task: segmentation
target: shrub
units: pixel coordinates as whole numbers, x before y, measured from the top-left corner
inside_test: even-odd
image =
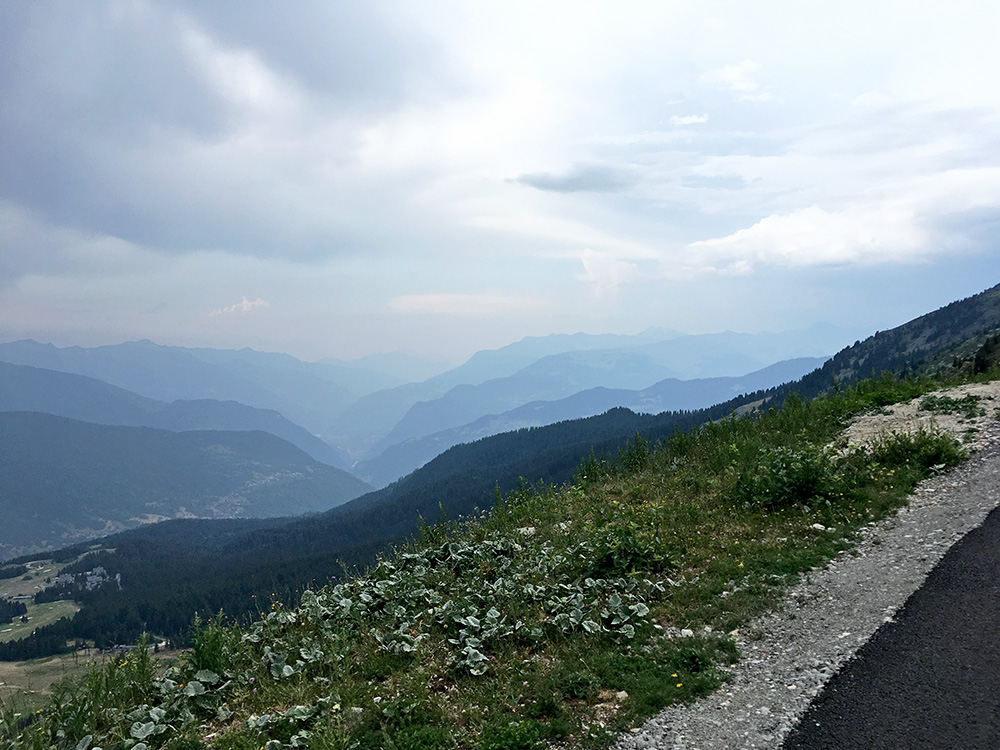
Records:
[[[967,419],[973,419],[986,413],[979,403],[979,397],[969,394],[960,399],[944,396],[929,395],[923,398],[920,403],[920,409],[926,411],[939,414],[949,414],[956,413]]]
[[[872,447],[872,459],[880,464],[889,468],[908,468],[917,470],[923,477],[956,465],[967,457],[967,453],[954,437],[938,431],[922,428],[914,433],[895,433],[881,437]]]
[[[630,527],[608,524],[597,531],[594,535],[591,563],[585,574],[590,575],[615,576],[632,574],[638,572],[662,571],[670,567],[671,561],[670,550],[658,535],[638,534]]]
[[[805,505],[813,501],[833,498],[845,494],[849,484],[838,471],[838,461],[828,452],[811,445],[799,448],[782,446],[763,451],[756,460],[740,466],[732,492],[733,498],[739,503],[772,509],[794,505]]]

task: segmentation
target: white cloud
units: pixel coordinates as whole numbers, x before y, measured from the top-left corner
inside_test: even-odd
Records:
[[[1000,208],[1000,88],[989,85],[1000,51],[993,38],[1000,6],[913,7],[904,14],[858,1],[840,5],[834,17],[805,4],[711,5],[667,3],[624,5],[510,2],[477,4],[403,1],[373,9],[360,26],[337,4],[299,4],[296,11],[255,10],[236,18],[199,3],[95,3],[150,14],[148,22],[106,22],[90,8],[60,21],[39,6],[29,27],[0,24],[18,43],[0,78],[21,76],[4,88],[17,137],[4,138],[4,197],[0,209],[0,320],[29,336],[33,325],[76,327],[130,324],[129,338],[168,332],[174,340],[273,335],[274,342],[315,335],[317,351],[349,339],[362,350],[410,340],[408,325],[446,337],[465,329],[470,342],[488,328],[497,342],[506,315],[510,340],[552,326],[637,326],[657,310],[689,308],[698,325],[723,313],[702,307],[701,285],[758,284],[754,269],[853,266],[858,278],[892,270],[871,265],[947,256],[971,232],[966,223]],[[249,289],[267,293],[273,309],[253,297],[209,311]],[[155,330],[138,312],[154,304],[166,305]]]
[[[536,213],[523,213],[517,212],[505,216],[493,215],[476,216],[468,221],[473,226],[517,234],[562,245],[569,245],[575,248],[595,246],[610,249],[617,255],[632,258],[659,258],[659,253],[649,245],[624,238],[619,234],[603,231],[581,221]]]
[[[669,121],[672,126],[679,127],[697,124],[706,124],[709,118],[707,114],[703,114],[701,115],[672,116]]]
[[[214,310],[208,314],[212,317],[225,314],[248,313],[258,309],[265,309],[270,308],[270,303],[264,299],[258,298],[251,301],[245,295],[241,302]]]
[[[752,101],[765,102],[771,99],[770,94],[760,91],[760,86],[755,79],[755,76],[762,66],[752,60],[748,59],[739,63],[727,65],[705,73],[702,77],[703,81],[714,85],[721,89],[731,91],[738,94],[741,101]]]
[[[920,257],[928,246],[929,234],[915,218],[912,205],[886,203],[879,205],[864,205],[833,212],[814,206],[784,214],[771,215],[748,227],[724,237],[694,242],[688,246],[692,258],[699,266],[732,273],[747,274],[758,265],[772,265],[798,267],[851,264],[865,265]]]
[[[874,91],[867,91],[857,96],[851,100],[852,106],[863,108],[869,108],[876,109],[892,105],[898,103],[895,99],[883,93]]]
[[[182,29],[180,36],[184,50],[219,94],[234,104],[250,107],[262,113],[287,112],[298,108],[298,102],[293,93],[297,88],[292,80],[282,79],[266,66],[252,50],[224,48],[200,29],[189,26]]]
[[[424,294],[404,295],[394,298],[389,304],[390,308],[403,312],[429,314],[437,314],[461,317],[489,317],[507,315],[512,313],[536,311],[544,308],[544,301],[532,298],[491,293],[478,294],[437,293],[439,294]]]

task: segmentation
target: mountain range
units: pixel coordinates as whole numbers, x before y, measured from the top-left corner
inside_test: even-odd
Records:
[[[161,346],[145,340],[92,348],[58,347],[29,340],[0,344],[0,361],[91,377],[149,399],[167,403],[190,401],[234,401],[250,407],[275,411],[333,448],[320,459],[347,470],[355,461],[371,459],[397,443],[457,427],[539,400],[560,400],[587,388],[644,389],[667,378],[684,379],[741,375],[793,357],[825,357],[851,339],[845,331],[824,325],[803,331],[775,334],[719,334],[687,336],[665,329],[652,329],[633,336],[577,334],[527,338],[496,350],[477,352],[466,363],[421,381],[407,383],[383,370],[395,361],[409,373],[415,372],[412,359],[399,354],[365,358],[351,363],[332,361],[304,362],[288,355],[242,350],[219,350]]]
[[[374,369],[406,360],[369,358],[359,363],[305,363],[287,355],[160,346],[146,340],[90,349],[46,345],[27,340],[0,345],[0,412],[51,415],[109,429],[86,431],[55,420],[33,423],[7,420],[3,444],[22,439],[16,429],[54,430],[52,445],[79,457],[63,433],[108,445],[107,455],[88,458],[90,471],[80,472],[51,451],[25,458],[21,473],[8,473],[0,489],[12,506],[40,496],[51,471],[74,481],[62,483],[60,512],[45,522],[21,522],[13,510],[0,529],[0,553],[14,554],[96,536],[150,520],[190,516],[214,518],[222,515],[258,517],[321,511],[403,477],[455,445],[507,431],[594,415],[620,405],[643,411],[699,408],[747,390],[773,386],[822,363],[820,359],[802,359],[741,377],[689,380],[667,379],[636,391],[616,386],[646,383],[663,372],[692,372],[721,365],[721,350],[730,348],[729,365],[773,357],[808,339],[814,349],[822,345],[812,334],[684,336],[673,331],[652,329],[636,336],[578,334],[525,339],[498,350],[479,352],[464,364],[419,383],[373,390],[393,381]],[[218,498],[246,495],[247,476],[236,476],[220,463],[204,465],[172,444],[167,451],[178,474],[194,471],[209,490],[163,486],[163,475],[153,471],[146,480],[132,468],[155,465],[155,457],[141,453],[162,451],[161,441],[180,443],[189,431],[221,433],[261,432],[287,442],[321,468],[310,469],[311,483],[291,482],[305,494],[301,502],[291,502],[288,493],[253,491],[253,502],[227,503]],[[286,416],[297,415],[314,428],[350,418],[369,429],[375,414],[402,411],[403,416],[369,452],[370,458],[357,465],[348,453]],[[122,444],[118,429],[139,427],[174,433],[161,439],[135,439],[128,457],[115,456],[113,447]],[[310,490],[321,475],[330,496],[323,502]],[[72,525],[65,521],[75,501],[83,509]],[[277,477],[281,471],[269,465],[257,474]],[[441,395],[427,401],[414,400],[433,392]],[[107,474],[107,482],[98,481],[98,467]]]
[[[832,326],[817,325],[805,330],[781,333],[682,335],[667,329],[651,329],[635,336],[595,336],[583,334],[528,338],[494,351],[479,352],[461,366],[420,383],[412,383],[364,395],[344,411],[337,420],[338,431],[332,442],[348,449],[361,461],[369,461],[395,444],[471,423],[485,415],[496,415],[533,402],[563,399],[586,389],[597,388],[640,390],[669,378],[684,380],[744,375],[787,359],[828,356],[850,340],[848,333]]]
[[[250,349],[222,350],[164,346],[145,340],[92,348],[72,347],[61,348],[28,340],[0,344],[0,361],[88,376],[148,398],[169,402],[180,400],[232,400],[252,407],[274,410],[318,436],[329,430],[331,419],[365,393],[400,384],[398,379],[381,372],[332,361],[304,362],[286,354],[258,352]]]
[[[318,461],[343,469],[350,466],[349,457],[275,411],[247,406],[238,402],[203,399],[166,402],[148,398],[90,377],[40,368],[0,362],[0,411],[36,411],[97,424],[152,427],[177,432],[189,430],[264,431],[288,441]]]
[[[65,561],[88,550],[97,552],[111,573],[121,572],[124,588],[74,593],[84,605],[76,620],[80,635],[118,627],[125,612],[129,623],[167,633],[182,633],[193,613],[224,610],[235,618],[255,612],[254,597],[291,596],[302,588],[343,574],[343,567],[370,563],[390,543],[402,544],[426,522],[459,518],[487,510],[497,498],[525,484],[562,483],[590,467],[628,459],[640,441],[658,441],[706,422],[782,404],[791,396],[812,397],[869,376],[952,372],[997,366],[1000,353],[1000,290],[998,286],[888,331],[882,331],[842,350],[818,368],[794,382],[746,393],[706,409],[641,414],[619,407],[591,417],[507,432],[451,447],[414,472],[384,488],[307,518],[259,520],[174,520],[125,531],[107,539],[49,554]]]
[[[499,414],[488,414],[461,425],[469,415],[471,408],[460,418],[451,419],[460,426],[406,439],[394,432],[396,439],[383,441],[386,445],[375,458],[359,462],[352,468],[355,474],[376,487],[382,487],[420,467],[452,446],[528,427],[539,427],[563,421],[595,416],[620,406],[640,414],[702,409],[738,396],[795,380],[823,365],[827,358],[806,357],[783,361],[741,377],[725,377],[684,380],[670,378],[639,390],[616,389],[597,387],[579,391],[562,399],[530,402]],[[431,411],[438,402],[418,404]],[[456,387],[448,395],[459,392]],[[470,408],[474,402],[470,399],[467,403]]]

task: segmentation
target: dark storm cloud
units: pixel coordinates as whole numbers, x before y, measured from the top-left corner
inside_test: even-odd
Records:
[[[613,192],[625,189],[635,183],[635,177],[628,172],[619,168],[596,164],[575,164],[566,172],[561,174],[543,173],[532,173],[519,175],[514,181],[542,190],[558,192]]]
[[[29,210],[51,224],[119,238],[165,251],[220,249],[252,255],[284,254],[310,258],[356,242],[350,230],[337,231],[335,219],[310,220],[295,224],[282,200],[299,205],[315,197],[314,162],[347,161],[356,146],[359,126],[372,113],[400,103],[407,80],[434,65],[417,40],[406,46],[380,21],[372,4],[279,3],[64,3],[6,3],[0,6],[0,159],[0,198]],[[300,92],[301,110],[269,128],[248,154],[227,141],[274,113],[228,96],[196,49],[201,42],[235,55],[250,53],[283,84]],[[295,151],[277,160],[269,156],[273,138],[275,149],[293,143]],[[310,162],[311,138],[323,138],[322,151]]]
[[[122,16],[100,3],[5,3],[0,13],[0,83],[4,91],[2,114],[6,127],[15,127],[17,136],[44,141],[56,137],[63,141],[98,136],[132,139],[144,133],[151,124],[172,128],[179,127],[206,137],[219,132],[225,125],[227,113],[192,64],[176,47],[170,15]]]
[[[161,30],[135,23],[124,24],[114,19],[108,9],[97,4],[5,4],[0,25],[0,87],[4,92],[0,121],[4,137],[0,143],[0,191],[3,197],[36,209],[62,223],[76,224],[95,207],[95,197],[115,186],[107,184],[108,175],[122,165],[110,152],[134,147],[149,136],[150,128],[183,129],[200,138],[211,137],[224,129],[228,114],[188,64],[165,40]]]
[[[179,5],[223,43],[254,49],[268,65],[290,75],[309,88],[352,106],[372,107],[396,104],[406,95],[407,76],[427,67],[434,67],[437,55],[433,46],[412,29],[398,28],[386,6],[371,2],[344,3],[314,2],[247,2],[239,0],[206,3],[199,0],[180,0]]]

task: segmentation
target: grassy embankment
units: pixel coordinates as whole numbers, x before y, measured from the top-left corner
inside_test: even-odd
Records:
[[[36,628],[50,624],[64,617],[71,617],[80,609],[79,605],[71,601],[59,600],[60,601],[46,602],[38,605],[32,604],[27,605],[28,622],[22,622],[19,617],[12,622],[5,625],[0,625],[0,642],[17,640],[28,636]]]
[[[193,649],[178,666],[159,670],[145,649],[89,674],[83,681],[54,688],[52,704],[28,719],[9,705],[0,720],[0,747],[210,748],[237,750],[280,747],[516,750],[558,740],[568,747],[605,747],[614,731],[633,725],[666,705],[710,692],[725,680],[725,665],[739,657],[729,633],[777,601],[785,584],[849,547],[858,528],[895,511],[919,479],[961,461],[963,450],[953,438],[931,433],[887,437],[870,449],[841,450],[831,447],[852,415],[922,394],[938,383],[882,379],[810,402],[792,401],[779,411],[718,422],[652,447],[638,437],[612,465],[589,459],[571,486],[513,493],[482,517],[424,528],[421,538],[384,559],[364,576],[305,595],[294,610],[275,603],[271,612],[246,630],[210,623],[199,627]]]

